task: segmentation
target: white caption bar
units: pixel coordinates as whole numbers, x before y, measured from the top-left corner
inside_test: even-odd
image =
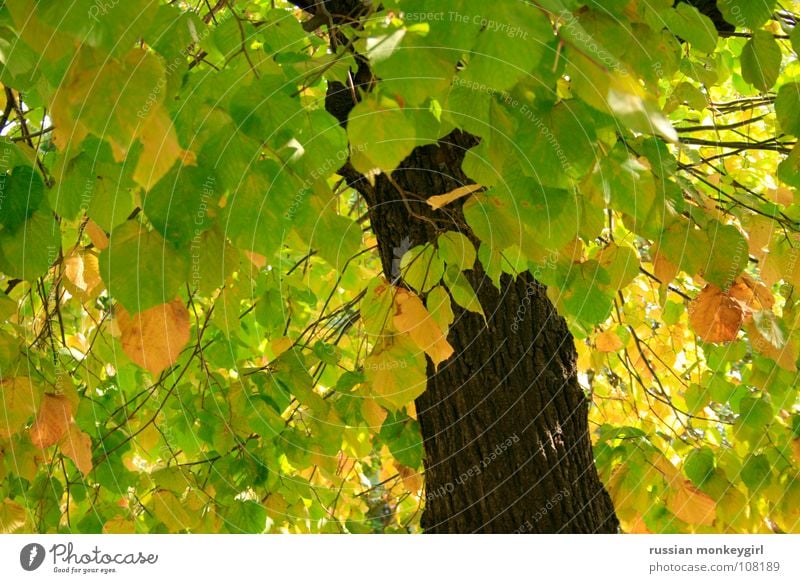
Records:
[[[438,577],[445,581],[546,581],[582,577],[594,582],[696,581],[759,582],[800,581],[800,535],[690,535],[640,536],[636,535],[446,536],[265,535],[255,536],[209,535],[0,535],[0,581],[102,581],[112,583],[189,580],[193,582],[251,580],[255,576],[264,581],[322,581],[329,583],[377,580],[383,583],[426,582]]]

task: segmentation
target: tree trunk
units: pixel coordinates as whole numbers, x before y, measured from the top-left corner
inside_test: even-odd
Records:
[[[576,354],[571,334],[545,294],[545,289],[528,274],[513,279],[504,275],[499,292],[478,266],[465,274],[475,290],[488,320],[454,306],[456,318],[447,336],[456,353],[435,372],[429,361],[427,391],[415,401],[424,440],[426,503],[421,525],[427,533],[556,533],[616,533],[618,524],[610,498],[601,484],[594,465],[587,420],[587,401],[576,379]],[[429,196],[445,193],[468,182],[460,167],[465,152],[477,143],[474,137],[456,131],[437,145],[418,147],[391,177],[378,176],[373,187],[348,165],[340,171],[368,202],[372,227],[376,235],[385,274],[391,280],[396,274],[398,254],[412,246],[433,241],[439,232],[456,229],[476,241],[465,223],[459,201],[435,212],[423,200]]]
[[[427,533],[556,533],[615,533],[619,527],[612,503],[599,480],[594,463],[588,428],[587,401],[576,379],[576,351],[565,321],[557,314],[541,286],[528,273],[515,279],[505,276],[498,291],[478,266],[465,274],[475,290],[487,319],[454,306],[455,320],[447,336],[456,353],[435,372],[429,360],[427,389],[415,402],[424,441],[426,502],[421,524]],[[460,169],[466,150],[478,144],[474,137],[457,130],[434,145],[417,147],[391,176],[377,175],[374,185],[347,164],[338,172],[366,199],[386,278],[395,280],[399,255],[410,247],[434,241],[439,233],[448,230],[460,231],[477,243],[464,218],[459,200],[436,212],[424,201],[427,197],[451,191],[470,182]],[[352,89],[336,81],[329,82],[325,108],[345,126],[355,93],[370,91],[373,80],[367,60],[355,53],[358,66]],[[350,22],[365,6],[358,0],[293,0],[294,4],[315,16],[323,13],[327,22]]]

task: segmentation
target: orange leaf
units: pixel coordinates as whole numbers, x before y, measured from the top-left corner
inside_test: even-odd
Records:
[[[714,284],[708,284],[689,305],[689,322],[691,327],[700,338],[706,342],[719,343],[731,341],[735,339],[744,319],[744,309],[741,303],[724,292]]]
[[[92,220],[90,219],[86,224],[85,230],[90,239],[95,247],[96,248],[101,251],[106,249],[109,244],[109,238],[103,229]]]
[[[703,526],[710,526],[714,523],[716,516],[716,503],[712,498],[692,485],[689,480],[684,480],[680,485],[679,483],[667,498],[666,507],[679,519],[689,524]]]
[[[613,330],[609,330],[598,335],[595,341],[596,349],[600,352],[608,353],[615,352],[622,348],[623,344],[618,335]]]
[[[393,321],[398,331],[402,333],[408,333],[416,345],[427,353],[437,368],[440,363],[450,357],[454,351],[452,347],[447,341],[441,329],[425,307],[419,297],[401,288],[397,290],[395,300],[396,310]]]
[[[734,283],[728,291],[729,295],[743,303],[748,309],[758,311],[771,309],[775,302],[774,297],[769,289],[763,284],[755,279],[747,273],[744,273],[736,279]]]
[[[133,362],[156,375],[175,363],[190,337],[190,320],[188,311],[180,299],[165,304],[159,305],[139,313],[132,318],[122,306],[116,306],[117,318],[123,351]]]
[[[65,395],[44,394],[36,421],[30,430],[31,440],[34,446],[44,449],[57,443],[67,432],[72,419],[71,404]]]
[[[91,441],[90,436],[83,432],[74,423],[71,424],[67,433],[62,439],[60,443],[61,452],[73,461],[78,469],[86,476],[93,468],[92,460]]]
[[[397,462],[393,462],[393,464],[408,491],[416,494],[422,490],[423,483],[423,479],[420,473]]]
[[[669,284],[677,275],[679,270],[678,267],[668,260],[660,253],[656,252],[653,258],[653,264],[654,274],[663,285]]]

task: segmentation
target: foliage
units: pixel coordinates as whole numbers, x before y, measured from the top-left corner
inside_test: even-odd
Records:
[[[0,532],[415,532],[423,504],[422,447],[413,401],[425,388],[427,358],[440,367],[454,354],[446,336],[455,305],[483,313],[464,272],[480,261],[492,281],[529,269],[543,284],[577,340],[581,380],[593,403],[590,411],[597,464],[627,532],[759,532],[800,530],[800,406],[798,399],[800,188],[800,91],[798,2],[719,0],[720,11],[738,34],[720,38],[710,19],[688,3],[666,1],[502,0],[495,2],[392,0],[372,4],[356,26],[338,19],[314,29],[302,13],[282,1],[191,3],[7,0],[0,9],[0,81],[3,86],[0,207]],[[431,144],[457,127],[481,138],[463,162],[472,184],[451,193],[418,193],[437,209],[460,203],[478,245],[460,233],[444,232],[434,244],[396,249],[395,268],[413,290],[384,279],[364,203],[336,172],[347,161],[368,177],[393,171],[416,146]],[[335,80],[361,98],[344,127],[325,109],[326,90]],[[353,86],[357,53],[366,57],[378,77],[369,93]]]

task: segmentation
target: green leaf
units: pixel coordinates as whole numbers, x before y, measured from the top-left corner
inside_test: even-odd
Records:
[[[595,128],[590,111],[581,101],[573,99],[561,101],[551,108],[533,108],[523,104],[513,110],[518,118],[519,127],[524,129],[518,132],[516,140],[524,152],[531,170],[525,171],[544,186],[563,188],[571,186],[570,179],[575,179],[583,176],[590,171],[596,161]]]
[[[653,237],[658,244],[659,253],[663,253],[669,261],[690,275],[698,274],[710,265],[709,244],[707,235],[701,230],[695,228],[688,220],[676,220],[661,233]],[[727,272],[723,270],[723,278],[727,278]],[[715,267],[711,266],[712,273]]]
[[[795,82],[785,84],[779,89],[775,103],[775,110],[778,121],[783,132],[796,136],[800,136],[800,83]]]
[[[715,50],[718,39],[717,29],[711,19],[703,14],[695,7],[687,3],[682,2],[677,4],[674,10],[662,12],[667,28],[675,35],[688,41],[697,49],[709,54]]]
[[[229,237],[235,246],[258,253],[270,259],[278,251],[285,235],[286,223],[294,217],[287,214],[291,209],[291,202],[297,197],[306,196],[307,192],[301,192],[297,185],[285,170],[272,160],[262,160],[254,163],[247,174],[241,178],[236,191],[230,195],[221,216],[220,221],[224,234]]]
[[[380,279],[376,278],[371,280],[360,306],[361,317],[365,330],[368,335],[377,337],[383,335],[387,327],[391,323],[394,295],[392,286]]]
[[[28,166],[17,166],[12,169],[11,174],[0,177],[3,181],[4,191],[0,200],[0,224],[6,232],[13,232],[26,222],[29,217],[38,209],[44,198],[44,184],[38,172]]]
[[[661,235],[664,225],[666,212],[669,207],[662,190],[658,189],[652,172],[638,160],[630,158],[624,148],[618,145],[600,163],[587,184],[587,194],[592,194],[598,202],[603,201],[611,208],[627,215],[626,223],[631,230],[647,238],[656,239]]]
[[[735,430],[739,431],[745,427],[748,431],[750,436],[757,437],[763,437],[765,431],[774,417],[773,409],[769,403],[763,399],[752,397],[746,397],[741,400],[739,407],[740,414],[735,425]]]
[[[709,254],[707,264],[699,271],[705,279],[723,289],[727,289],[747,265],[749,254],[747,241],[738,229],[731,225],[723,225],[713,220],[706,228],[704,235],[708,238],[709,246]],[[687,252],[692,253],[691,248]]]
[[[99,263],[101,276],[111,296],[121,303],[132,315],[158,305],[166,303],[174,299],[187,279],[188,264],[183,255],[179,253],[155,231],[148,231],[136,221],[130,221],[114,230],[109,241],[109,247],[101,253]]]
[[[403,413],[393,414],[389,413],[381,428],[380,435],[392,454],[400,463],[409,468],[416,469],[421,467],[424,453],[420,428],[418,422]]]
[[[610,279],[609,286],[615,292],[622,289],[630,283],[635,277],[639,275],[639,258],[637,252],[632,248],[626,245],[618,245],[611,243],[598,255],[598,261],[608,274]]]
[[[400,271],[403,281],[420,293],[425,293],[440,282],[444,271],[444,266],[441,256],[431,244],[426,244],[411,249],[402,256],[400,263]]]
[[[266,527],[267,512],[265,507],[253,500],[234,500],[226,510],[223,517],[227,529],[230,533],[237,534],[257,534],[263,532]]]
[[[477,36],[477,41],[468,59],[466,70],[460,75],[463,79],[488,85],[496,90],[508,90],[528,75],[544,56],[548,42],[552,40],[553,34],[552,25],[546,15],[538,7],[522,2],[497,2],[483,5],[479,13],[473,9],[459,15],[472,23],[478,22],[483,26]],[[458,27],[461,23],[454,21],[453,26]]]
[[[455,303],[466,310],[479,314],[486,319],[483,309],[471,285],[458,268],[452,266],[447,268],[444,274],[444,281]]]
[[[718,0],[717,5],[725,20],[738,28],[745,28],[756,29],[762,25],[771,18],[777,4],[777,0]]]
[[[17,312],[18,307],[17,303],[10,298],[4,293],[0,292],[0,322],[4,322]],[[3,363],[2,354],[2,349],[0,349],[0,363]]]
[[[321,197],[309,192],[305,198],[309,202],[300,205],[294,218],[295,227],[310,249],[316,249],[321,257],[337,270],[342,271],[349,260],[355,256],[361,248],[361,227],[354,221],[337,213],[335,205],[336,201],[332,198],[326,203]]]
[[[105,4],[99,4],[91,0],[78,0],[68,3],[37,3],[37,12],[41,20],[61,32],[69,33],[82,42],[94,47],[101,48],[111,53],[123,53],[136,42],[149,27],[157,12],[158,3],[154,0],[134,0]]]
[[[209,295],[224,285],[226,281],[239,267],[239,255],[235,249],[222,234],[218,226],[193,237],[189,245],[191,256],[189,279],[190,287],[197,288],[201,293]]]
[[[211,226],[214,216],[218,212],[217,203],[220,197],[216,178],[213,173],[198,167],[177,165],[167,174],[144,196],[143,205],[144,211],[151,222],[167,241],[178,247],[187,247],[193,239],[199,238],[202,233]]]
[[[32,280],[44,274],[59,257],[61,241],[61,233],[59,225],[50,211],[41,210],[34,213],[22,225],[12,232],[0,231],[0,271],[10,276],[26,280]]]
[[[450,297],[444,286],[436,286],[428,292],[425,304],[426,308],[441,329],[445,334],[454,320],[454,316],[451,305]]]
[[[710,403],[711,397],[710,391],[706,388],[696,383],[692,383],[686,390],[684,396],[688,408],[688,412],[694,414],[698,414]]]
[[[780,71],[782,56],[780,47],[771,33],[758,29],[747,42],[742,50],[741,59],[741,70],[744,80],[763,92],[769,91],[777,80]]]
[[[571,276],[559,297],[559,299],[567,313],[586,325],[592,326],[604,322],[611,314],[614,292],[608,290],[610,279],[608,273],[596,262],[591,260],[580,264],[579,269],[572,269]]]
[[[683,468],[686,475],[696,486],[701,487],[709,477],[713,474],[715,467],[715,457],[713,452],[709,447],[704,447],[699,449],[692,449],[686,457]]]
[[[751,491],[757,490],[769,486],[772,480],[772,465],[765,455],[751,455],[746,460],[741,471],[741,479]]]
[[[794,146],[789,154],[778,166],[777,171],[777,175],[780,180],[789,185],[800,188],[800,142]]]
[[[371,96],[358,103],[349,113],[347,130],[351,147],[351,163],[355,169],[364,174],[376,171],[393,172],[418,144],[415,126],[409,122],[404,110],[393,104],[388,100]]]
[[[433,96],[443,96],[449,88],[456,71],[458,52],[446,47],[432,46],[429,38],[437,33],[423,35],[424,31],[415,26],[414,30],[400,29],[387,34],[370,38],[367,43],[369,57],[376,75],[380,76],[382,86],[388,95],[401,96],[407,106],[417,107]],[[425,63],[425,75],[419,75],[421,61]]]
[[[444,263],[449,266],[452,265],[458,267],[460,271],[471,269],[474,265],[476,258],[476,252],[473,245],[466,236],[461,233],[453,231],[449,231],[439,236],[437,243],[439,256]]]

